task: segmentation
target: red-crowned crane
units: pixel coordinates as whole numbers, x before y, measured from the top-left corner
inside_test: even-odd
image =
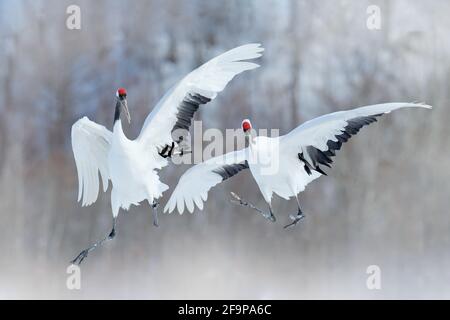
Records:
[[[265,212],[252,204],[243,200],[233,192],[234,203],[254,209],[272,222],[276,220],[272,210],[271,201],[273,193],[287,200],[294,196],[297,200],[298,210],[297,215],[290,215],[292,222],[284,228],[295,225],[304,218],[297,195],[303,191],[308,184],[322,175],[326,175],[322,166],[329,167],[337,150],[363,127],[376,121],[378,117],[397,109],[410,107],[431,108],[429,105],[405,103],[387,103],[357,108],[352,110],[336,112],[322,116],[306,122],[293,130],[286,135],[278,137],[255,136],[251,123],[247,118],[241,124],[249,144],[247,148],[210,159],[187,170],[181,177],[174,191],[165,207],[164,211],[172,212],[176,207],[179,213],[183,213],[185,207],[192,213],[196,204],[201,211],[203,207],[203,202],[207,200],[207,193],[214,186],[244,170],[249,168],[263,196],[269,207],[269,212]]]
[[[157,200],[168,187],[160,181],[157,171],[168,164],[167,158],[171,158],[173,155],[183,153],[182,142],[189,129],[194,114],[200,106],[213,100],[235,76],[245,71],[257,68],[258,64],[246,61],[260,57],[264,49],[258,44],[247,44],[228,51],[211,60],[190,73],[168,91],[148,116],[137,139],[131,140],[126,137],[122,129],[121,114],[124,114],[130,123],[130,115],[127,103],[127,91],[121,87],[116,94],[115,115],[112,133],[103,126],[91,121],[86,117],[79,120],[72,126],[72,145],[78,174],[79,188],[78,199],[84,207],[90,205],[96,201],[99,191],[99,172],[102,179],[103,190],[106,192],[110,179],[112,183],[111,201],[113,220],[111,233],[82,252],[71,262],[80,264],[90,252],[105,242],[115,237],[116,221],[120,208],[128,210],[131,204],[136,205],[146,199],[153,208],[154,225],[158,225],[157,212]]]

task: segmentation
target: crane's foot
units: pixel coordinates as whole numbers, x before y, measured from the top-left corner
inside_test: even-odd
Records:
[[[89,250],[87,249],[85,250],[83,250],[75,259],[71,261],[72,264],[76,264],[80,265],[84,259],[88,256]]]
[[[276,222],[276,219],[271,209],[270,209],[268,213],[260,209],[251,203],[248,202],[244,200],[232,191],[231,194],[234,199],[229,200],[234,204],[250,208],[256,211],[260,214],[265,218],[272,222]]]
[[[116,235],[115,226],[116,228],[116,218],[114,218],[113,223],[113,227],[111,231],[108,236],[106,236],[102,239],[97,242],[90,247],[82,251],[81,252],[75,259],[71,261],[72,264],[76,264],[80,265],[90,252],[96,249],[102,245],[106,242],[112,240]]]
[[[116,228],[113,228],[108,236],[108,239],[111,240],[114,238],[116,234],[115,229]]]
[[[284,225],[284,229],[295,226],[302,221],[305,217],[305,216],[300,210],[295,216],[291,214],[289,217],[292,221],[291,223],[285,226]]]
[[[157,209],[159,205],[159,201],[158,200],[154,200],[152,205],[153,213],[153,224],[155,227],[159,227],[159,224],[158,213]]]
[[[276,218],[272,211],[270,209],[269,213],[266,213],[262,215],[267,219],[272,222],[276,222]]]
[[[176,156],[182,157],[187,154],[191,154],[192,152],[193,151],[187,148],[185,150],[184,148],[180,148],[180,149],[172,153],[174,154],[171,155]]]
[[[75,259],[71,261],[72,264],[76,264],[80,265],[90,252],[96,249],[102,245],[106,242],[112,240],[115,236],[115,230],[113,229],[109,235],[97,242],[93,245],[90,247],[82,251]]]

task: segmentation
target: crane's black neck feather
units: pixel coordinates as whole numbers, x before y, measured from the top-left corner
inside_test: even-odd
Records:
[[[112,124],[115,124],[119,119],[120,121],[121,108],[121,104],[120,100],[117,100],[115,110],[114,123]]]

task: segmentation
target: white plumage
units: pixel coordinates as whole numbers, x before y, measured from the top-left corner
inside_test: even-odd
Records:
[[[112,184],[111,201],[114,224],[120,208],[128,210],[131,204],[136,205],[147,199],[151,205],[156,205],[156,201],[169,186],[161,182],[157,171],[167,165],[167,159],[173,155],[188,130],[193,116],[199,106],[213,100],[235,76],[245,71],[257,68],[259,64],[243,61],[260,57],[264,49],[258,44],[247,44],[231,50],[211,60],[190,73],[167,92],[148,116],[137,139],[133,140],[128,139],[123,132],[120,117],[121,112],[125,112],[130,122],[125,89],[118,89],[117,96],[116,111],[113,132],[85,117],[77,121],[72,128],[72,145],[78,173],[79,185],[78,199],[84,207],[96,201],[99,189],[99,171],[102,178],[103,188],[106,192],[110,180]]]
[[[159,198],[167,186],[160,183],[155,170],[160,169],[167,165],[167,160],[158,154],[164,146],[169,145],[173,142],[171,134],[176,123],[180,105],[185,97],[189,94],[199,94],[210,99],[214,99],[236,75],[244,71],[258,68],[258,64],[242,61],[260,57],[263,49],[259,44],[248,44],[231,50],[211,60],[189,74],[184,78],[166,94],[148,116],[137,139],[133,141],[126,138],[120,121],[115,122],[113,133],[104,127],[91,121],[85,117],[76,122],[72,128],[72,144],[78,172],[79,184],[78,200],[86,207],[96,201],[99,189],[98,172],[102,175],[103,190],[107,190],[108,180],[112,180],[113,188],[113,194],[118,198],[113,200],[113,212],[116,217],[120,205],[124,209],[128,209],[130,204],[135,204],[146,199]]]
[[[397,109],[413,107],[432,108],[423,104],[399,103],[388,103],[357,108],[352,110],[336,112],[319,117],[304,123],[286,135],[279,137],[257,137],[249,135],[249,147],[239,151],[229,153],[223,156],[213,158],[203,163],[194,166],[184,173],[165,207],[164,211],[172,212],[176,207],[179,213],[183,213],[185,205],[189,212],[193,212],[195,203],[199,209],[203,209],[203,203],[207,198],[207,193],[212,187],[236,174],[242,170],[249,168],[266,202],[270,205],[273,193],[287,199],[294,197],[305,189],[306,185],[323,174],[323,166],[329,166],[331,159],[344,143],[362,127],[376,121],[377,117]],[[244,120],[242,128],[250,134],[251,125],[248,120]],[[272,212],[265,217],[274,219]],[[237,197],[241,204],[249,205]],[[303,217],[299,207],[299,218]]]
[[[228,153],[224,155],[212,158],[200,164],[191,167],[182,175],[164,210],[171,212],[176,208],[181,215],[184,211],[185,206],[191,214],[194,210],[194,202],[200,210],[203,210],[203,202],[208,200],[208,192],[210,189],[223,181],[223,177],[214,171],[227,165],[231,165],[230,166],[246,162],[248,149],[244,149],[237,151]]]
[[[109,167],[107,163],[108,154],[111,146],[112,138],[112,133],[103,126],[99,125],[94,122],[90,121],[87,117],[83,117],[72,126],[72,144],[76,165],[78,169],[78,178],[79,184],[78,197],[78,201],[82,200],[82,205],[87,206],[93,203],[97,200],[99,189],[99,182],[98,175],[99,171],[102,179],[103,189],[106,193],[109,181]]]
[[[245,71],[254,69],[259,67],[259,64],[243,61],[261,57],[264,50],[260,44],[248,44],[233,49],[209,61],[186,76],[163,97],[149,115],[145,121],[139,137],[137,139],[141,144],[159,145],[163,145],[172,140],[171,131],[177,121],[178,108],[187,94],[192,93],[199,94],[211,100],[215,98],[235,76]]]

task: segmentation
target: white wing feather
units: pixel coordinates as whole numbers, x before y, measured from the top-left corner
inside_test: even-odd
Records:
[[[104,191],[108,189],[109,173],[107,158],[109,150],[111,145],[112,133],[104,127],[90,120],[85,116],[72,125],[72,146],[78,174],[79,189],[78,196],[78,201],[82,200],[82,205],[87,206],[93,203],[97,200],[99,189],[99,180],[98,173],[100,172]]]
[[[203,208],[203,202],[207,200],[209,190],[224,180],[222,176],[214,171],[226,165],[231,165],[244,163],[247,158],[247,149],[228,153],[224,155],[212,158],[202,163],[196,165],[187,170],[181,177],[177,185],[164,209],[164,212],[172,212],[176,208],[181,215],[184,211],[185,205],[189,212],[193,212],[196,205],[201,211]]]
[[[328,148],[327,144],[328,140],[337,141],[336,135],[342,134],[350,119],[367,116],[390,113],[391,111],[402,108],[412,108],[417,107],[431,109],[432,107],[424,104],[406,103],[387,103],[362,107],[351,110],[336,112],[324,115],[306,122],[281,138],[280,147],[283,151],[289,149],[295,152],[302,152],[301,147],[306,146],[313,146],[325,152]]]
[[[172,140],[171,131],[177,120],[178,107],[185,97],[190,93],[197,93],[212,100],[216,97],[235,76],[247,70],[251,70],[260,66],[254,63],[243,61],[260,57],[264,49],[258,44],[248,44],[233,49],[214,58],[193,71],[186,76],[166,93],[149,115],[148,115],[138,138],[140,142],[145,144],[160,145],[170,144]]]

